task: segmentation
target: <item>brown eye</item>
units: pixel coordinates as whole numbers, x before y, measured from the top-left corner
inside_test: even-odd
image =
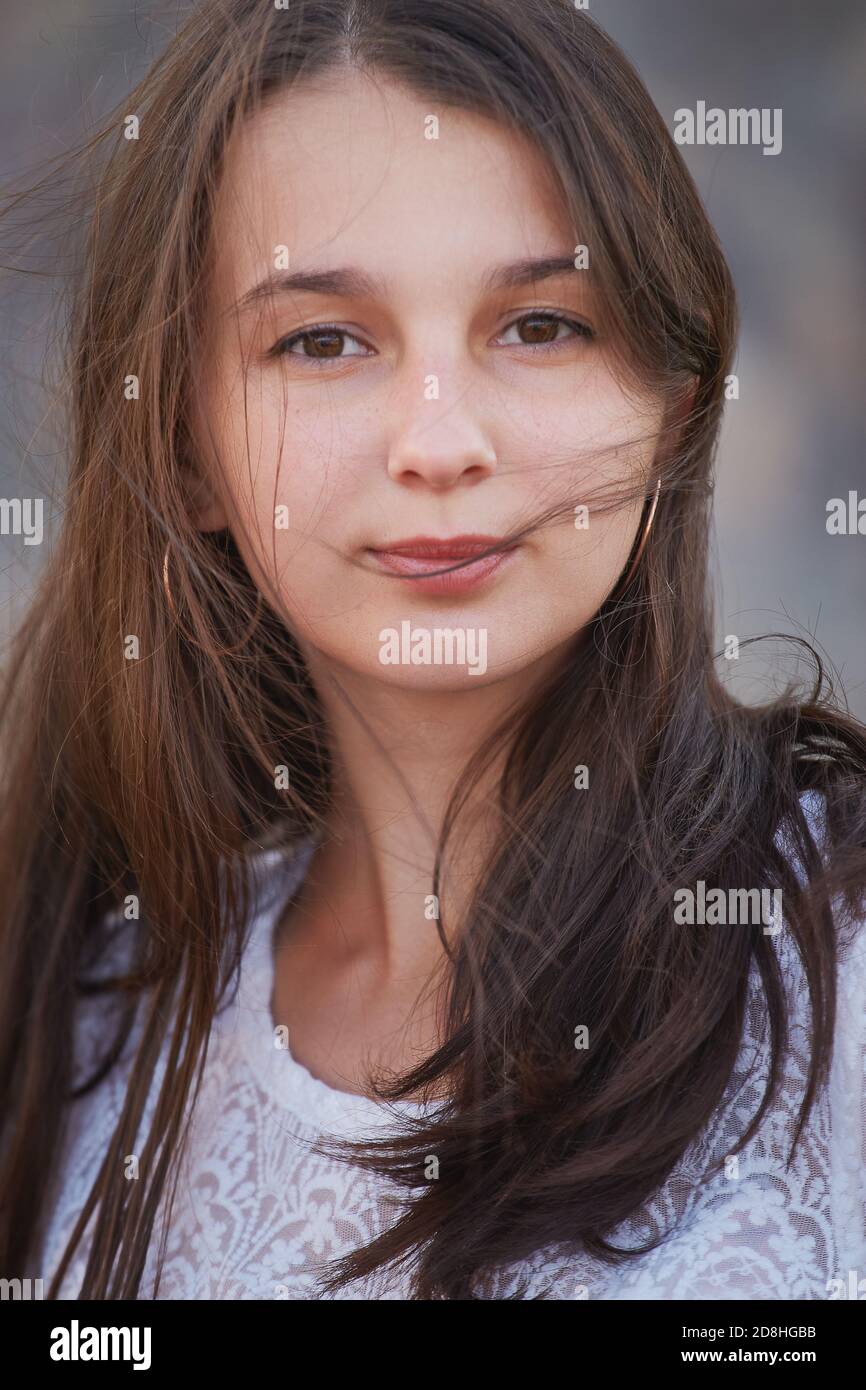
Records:
[[[271,351],[271,356],[289,356],[314,361],[340,360],[348,356],[360,356],[365,354],[356,352],[344,353],[343,348],[347,342],[359,343],[358,339],[348,332],[334,325],[322,325],[306,329],[280,341]],[[295,350],[299,344],[302,350]]]
[[[323,330],[306,334],[299,340],[303,346],[305,355],[316,357],[340,357],[345,336],[338,331]]]
[[[595,332],[586,324],[551,311],[535,311],[524,315],[513,322],[505,332],[517,331],[520,336],[516,341],[516,345],[555,350],[572,344],[575,338],[590,340],[595,338]],[[564,328],[571,331],[561,335],[560,330]]]
[[[547,344],[557,340],[562,321],[549,317],[538,315],[521,319],[517,325],[524,341],[530,344]]]

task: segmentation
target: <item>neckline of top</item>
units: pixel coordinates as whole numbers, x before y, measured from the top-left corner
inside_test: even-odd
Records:
[[[301,884],[318,841],[312,834],[288,847],[261,850],[247,857],[253,874],[254,902],[251,927],[241,962],[238,990],[231,1008],[217,1017],[223,1033],[233,1032],[258,1081],[274,1102],[316,1127],[357,1137],[360,1132],[400,1126],[400,1118],[421,1118],[432,1108],[409,1100],[385,1103],[368,1096],[337,1089],[312,1074],[292,1053],[288,1045],[279,1046],[271,1006],[274,981],[274,932],[285,905]]]

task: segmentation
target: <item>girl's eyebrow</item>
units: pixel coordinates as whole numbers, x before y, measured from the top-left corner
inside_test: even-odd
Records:
[[[372,276],[354,266],[330,269],[310,269],[305,271],[272,273],[254,286],[239,299],[235,307],[242,310],[264,298],[283,293],[307,292],[349,298],[358,298],[383,296],[387,289],[387,282],[383,277]],[[576,269],[573,255],[552,257],[528,258],[505,263],[488,271],[482,280],[482,290],[486,293],[517,287],[567,273],[575,273]]]

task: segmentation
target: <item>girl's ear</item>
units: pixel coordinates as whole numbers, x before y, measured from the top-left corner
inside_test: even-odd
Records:
[[[698,376],[693,376],[679,400],[667,409],[661,445],[661,459],[668,459],[674,456],[679,445],[683,429],[693,409],[700,383]]]
[[[220,471],[210,437],[198,410],[198,397],[194,395],[192,403],[192,419],[181,422],[180,431],[179,460],[187,502],[188,515],[193,526],[199,531],[214,531],[228,527],[228,512],[220,486]]]
[[[188,510],[192,525],[198,530],[206,532],[220,530],[228,527],[229,523],[228,513],[214,481],[199,472],[190,474],[187,480]]]

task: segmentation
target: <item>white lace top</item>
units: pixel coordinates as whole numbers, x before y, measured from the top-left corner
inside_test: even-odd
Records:
[[[723,1106],[657,1196],[615,1233],[616,1244],[637,1244],[676,1222],[674,1233],[658,1248],[616,1269],[551,1247],[501,1273],[491,1296],[508,1298],[518,1278],[529,1279],[527,1294],[563,1299],[815,1299],[864,1297],[866,1273],[866,931],[860,931],[842,958],[832,1075],[812,1111],[789,1169],[786,1164],[792,1128],[804,1087],[809,1008],[805,982],[784,929],[774,939],[785,963],[794,1023],[783,1088],[755,1137],[727,1168],[704,1183],[700,1177],[711,1159],[725,1155],[758,1107],[766,1074],[765,1013],[755,978],[740,1057]],[[377,1102],[330,1088],[276,1044],[270,1002],[273,981],[272,932],[281,907],[302,879],[310,846],[291,858],[275,850],[260,853],[261,891],[234,1001],[217,1016],[171,1224],[159,1299],[316,1299],[316,1266],[372,1238],[395,1214],[382,1179],[308,1151],[320,1130],[356,1137],[380,1131],[391,1119]],[[121,1061],[94,1092],[73,1104],[40,1265],[32,1273],[48,1283],[98,1170],[117,1117],[136,1035],[132,1034]],[[398,1278],[382,1274],[328,1297],[375,1299],[407,1297]],[[82,1010],[75,1054],[83,1060],[96,1040],[101,1016],[93,1000]],[[62,1298],[77,1298],[84,1270],[90,1225],[59,1292]],[[152,1297],[158,1222],[139,1297]]]

